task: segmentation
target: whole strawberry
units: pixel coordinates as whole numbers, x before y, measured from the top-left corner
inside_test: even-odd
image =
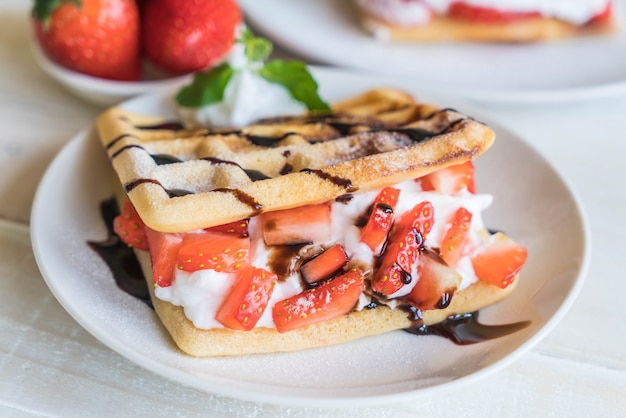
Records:
[[[140,66],[140,42],[139,13],[135,0],[36,0],[32,11],[35,34],[44,52],[54,61],[70,69],[101,78],[130,81],[139,79],[141,71]]]
[[[147,57],[157,65],[174,73],[183,73],[203,70],[218,62],[230,49],[234,42],[237,25],[241,22],[241,10],[234,0],[152,0],[143,3],[142,34],[142,46]]]

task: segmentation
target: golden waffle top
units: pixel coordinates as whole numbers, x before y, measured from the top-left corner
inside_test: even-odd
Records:
[[[99,135],[122,185],[144,222],[153,229],[164,232],[183,232],[227,223],[251,217],[263,212],[319,203],[382,187],[422,176],[442,167],[464,162],[481,154],[493,144],[496,135],[489,127],[452,109],[420,103],[404,92],[388,89],[376,89],[334,104],[330,113],[310,113],[301,116],[267,119],[241,129],[233,130],[204,129],[186,130],[179,124],[159,117],[130,113],[119,107],[110,108],[100,116],[97,124]]]

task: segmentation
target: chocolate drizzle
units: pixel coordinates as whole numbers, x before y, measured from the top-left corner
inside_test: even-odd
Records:
[[[134,137],[130,134],[122,134],[115,138],[105,146],[107,150],[113,147],[116,143],[125,138],[130,137]]]
[[[300,171],[302,172],[315,175],[322,179],[322,180],[329,181],[336,185],[345,189],[349,192],[353,192],[357,190],[352,184],[350,180],[340,177],[332,175],[321,170],[308,169],[304,169]]]
[[[418,324],[407,329],[405,331],[418,335],[437,335],[448,339],[458,345],[467,345],[486,341],[512,334],[526,328],[530,325],[531,321],[524,321],[500,325],[487,325],[483,324],[478,321],[479,311],[470,313],[455,315],[448,318],[443,322],[428,326],[418,323],[421,321],[414,321]]]
[[[253,210],[254,214],[258,214],[262,211],[263,206],[259,203],[251,196],[244,192],[238,189],[219,188],[214,190],[216,192],[230,193],[235,197],[242,203],[249,207]]]
[[[278,136],[266,136],[247,134],[245,136],[248,141],[255,145],[265,147],[273,147],[279,142],[287,137],[296,134],[293,132],[289,132]]]
[[[124,188],[127,194],[128,193],[138,186],[147,183],[154,184],[159,186],[167,193],[170,198],[180,197],[194,193],[190,191],[182,189],[166,189],[158,180],[141,178],[142,179],[137,179],[125,184]]]
[[[99,255],[109,268],[118,287],[125,292],[140,300],[152,308],[149,291],[143,274],[140,266],[132,248],[125,244],[121,240],[115,233],[113,229],[113,220],[120,213],[114,197],[101,203],[100,208],[100,213],[105,225],[107,229],[107,240],[98,242],[96,241],[88,241],[87,244]]]
[[[135,126],[136,129],[145,130],[167,130],[174,131],[181,130],[185,129],[184,125],[177,121],[170,121],[162,123],[153,125],[147,125]]]
[[[145,148],[139,145],[135,144],[129,144],[131,145],[126,145],[122,147],[112,154],[110,158],[112,160],[122,153],[123,152],[129,149],[134,149],[132,148],[140,149],[145,151]]]
[[[205,157],[200,159],[206,161],[207,161],[213,164],[225,164],[237,167],[244,171],[250,180],[254,182],[255,181],[270,179],[270,177],[261,172],[257,170],[250,169],[246,169],[237,163],[233,161],[225,160],[213,157]]]

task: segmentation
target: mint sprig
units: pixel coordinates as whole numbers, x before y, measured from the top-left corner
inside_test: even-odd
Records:
[[[267,39],[259,37],[255,37],[249,28],[245,28],[242,32],[237,42],[245,44],[245,50],[247,58],[249,62],[263,62],[269,57],[273,49],[272,43]]]
[[[232,76],[236,71],[227,64],[223,64],[213,67],[209,72],[199,73],[195,74],[194,78],[191,84],[182,88],[176,95],[176,100],[180,106],[194,108],[208,105],[222,101],[225,89]]]
[[[265,79],[271,82],[282,85],[288,90],[294,99],[301,102],[310,110],[328,111],[331,108],[322,100],[318,93],[318,84],[308,70],[305,63],[298,61],[294,61],[272,60],[259,70],[259,75]]]
[[[318,91],[318,85],[305,64],[300,61],[294,61],[272,60],[263,64],[272,52],[272,44],[269,40],[254,36],[250,30],[245,28],[236,42],[244,44],[246,57],[249,63],[249,69],[256,72],[260,76],[270,82],[284,86],[295,100],[300,102],[312,111],[330,111],[329,105],[320,98]],[[226,87],[231,78],[238,70],[231,67],[227,62],[205,72],[196,74],[191,84],[182,88],[176,96],[176,101],[180,106],[194,108],[210,105],[222,101]]]

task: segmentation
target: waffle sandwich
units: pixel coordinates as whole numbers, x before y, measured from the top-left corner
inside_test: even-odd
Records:
[[[368,32],[382,40],[413,42],[465,41],[476,42],[528,42],[560,39],[583,35],[609,34],[615,32],[617,27],[610,0],[591,0],[574,4],[558,4],[537,2],[537,9],[533,11],[531,4],[511,4],[506,1],[468,1],[394,0],[355,0],[361,25]]]
[[[196,356],[217,356],[297,350],[334,344],[398,329],[418,328],[442,322],[451,315],[471,313],[502,299],[515,288],[517,274],[525,261],[526,250],[501,234],[489,234],[480,221],[481,199],[473,195],[466,170],[459,176],[458,167],[473,167],[470,162],[490,147],[496,136],[489,127],[454,110],[421,103],[402,91],[378,88],[334,104],[331,112],[311,112],[303,116],[272,118],[237,130],[188,129],[159,117],[131,113],[117,106],[102,113],[97,122],[99,136],[120,182],[119,201],[134,213],[128,215],[143,232],[126,241],[134,247],[148,281],[155,311],[181,351]],[[495,253],[513,254],[513,262],[492,274],[481,275]],[[462,206],[477,207],[474,220]],[[456,270],[474,270],[467,281]],[[431,204],[423,195],[445,203]],[[462,190],[447,187],[460,181]]]

